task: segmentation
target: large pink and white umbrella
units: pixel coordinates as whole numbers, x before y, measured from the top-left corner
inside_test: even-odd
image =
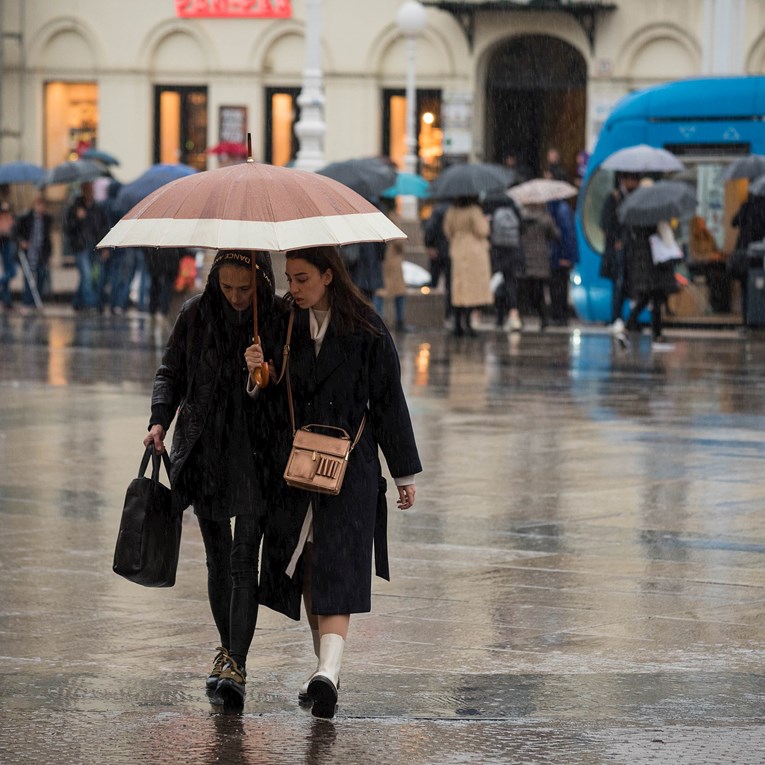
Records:
[[[327,177],[309,172],[248,161],[244,163],[190,175],[167,184],[156,190],[125,214],[99,243],[97,247],[199,247],[203,248],[284,251],[322,245],[342,245],[358,242],[403,239],[407,236],[380,210],[348,187]]]

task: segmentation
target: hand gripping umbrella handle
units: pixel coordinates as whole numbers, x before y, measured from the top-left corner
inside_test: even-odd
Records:
[[[259,343],[258,321],[257,274],[259,267],[256,263],[256,254],[254,251],[251,256],[253,289],[252,294],[253,316],[253,343]],[[259,388],[264,388],[268,385],[270,378],[269,367],[265,360],[262,365],[254,369],[251,374],[251,378],[254,384]]]

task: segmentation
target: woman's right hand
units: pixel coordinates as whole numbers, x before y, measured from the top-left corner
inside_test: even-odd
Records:
[[[165,432],[164,428],[159,424],[155,424],[150,429],[147,435],[143,441],[144,446],[147,447],[153,443],[156,454],[162,454],[165,450],[164,444]]]

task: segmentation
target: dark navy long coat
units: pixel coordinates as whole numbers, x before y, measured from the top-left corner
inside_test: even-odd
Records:
[[[296,309],[289,365],[297,427],[310,424],[334,425],[345,429],[354,439],[366,410],[368,419],[360,441],[350,457],[341,493],[337,496],[311,494],[289,488],[282,482],[272,507],[265,530],[261,577],[261,603],[299,620],[304,560],[302,556],[292,579],[285,572],[297,542],[310,501],[313,505],[312,599],[313,613],[324,615],[366,612],[370,610],[373,545],[378,576],[389,579],[386,532],[387,516],[384,485],[378,453],[379,445],[393,478],[413,475],[422,471],[407,405],[400,381],[400,364],[393,340],[379,317],[371,317],[381,331],[378,336],[369,332],[339,333],[331,320],[317,358],[310,336],[308,310]],[[273,444],[285,466],[293,437],[288,414],[283,414],[280,438]]]

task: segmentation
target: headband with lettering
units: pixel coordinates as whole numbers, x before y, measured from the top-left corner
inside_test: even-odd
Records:
[[[241,263],[248,266],[252,265],[251,255],[245,251],[239,251],[233,250],[231,251],[219,251],[216,255],[213,262],[213,267],[227,261],[232,261]]]

